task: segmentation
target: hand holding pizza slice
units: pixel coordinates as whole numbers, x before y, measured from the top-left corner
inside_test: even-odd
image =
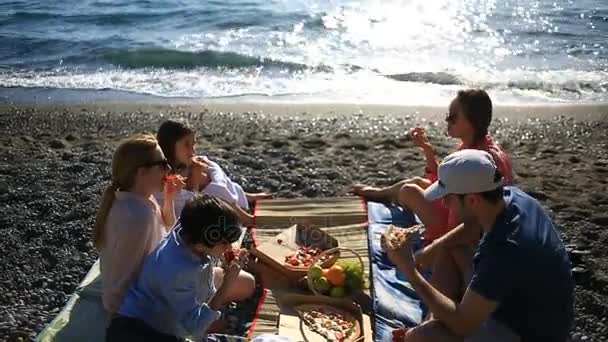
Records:
[[[246,249],[232,249],[225,252],[222,257],[222,267],[227,268],[232,262],[237,262],[241,268],[245,267],[248,263],[249,253]]]

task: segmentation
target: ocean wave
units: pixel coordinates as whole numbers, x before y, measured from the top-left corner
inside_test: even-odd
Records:
[[[175,69],[191,69],[203,67],[218,69],[235,69],[257,67],[285,70],[295,72],[309,70],[317,72],[332,72],[332,67],[322,65],[314,66],[254,56],[250,56],[233,52],[228,52],[208,50],[193,52],[175,50],[158,48],[148,48],[146,49],[124,50],[113,51],[103,54],[103,59],[108,62],[116,66],[129,69],[152,68]]]
[[[452,74],[445,72],[411,72],[409,73],[395,74],[387,75],[383,75],[386,77],[398,81],[411,82],[426,83],[430,83],[442,85],[459,85],[463,82],[456,76]]]
[[[488,89],[516,89],[530,91],[539,91],[550,94],[556,94],[571,93],[575,94],[592,93],[600,94],[603,93],[608,93],[608,81],[589,81],[571,80],[563,82],[554,83],[541,81],[535,81],[531,80],[527,81],[521,80],[523,81],[510,81],[503,83],[496,83],[482,84],[481,87]]]
[[[7,18],[14,21],[37,20],[60,20],[72,23],[82,23],[104,25],[123,24],[135,22],[142,20],[150,20],[159,19],[187,14],[183,9],[161,12],[128,12],[106,13],[93,13],[89,14],[43,11],[17,11],[7,14]]]

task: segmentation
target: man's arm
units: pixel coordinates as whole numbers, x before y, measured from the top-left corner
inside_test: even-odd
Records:
[[[493,249],[492,254],[482,257],[476,267],[476,272],[461,302],[457,303],[441,293],[425,280],[416,269],[411,249],[411,241],[407,240],[402,246],[395,246],[388,237],[383,236],[383,240],[386,246],[386,251],[389,258],[396,266],[398,270],[404,273],[418,294],[429,308],[435,318],[439,320],[454,334],[460,336],[467,336],[473,333],[497,308],[501,299],[507,295],[517,281],[517,250],[510,248]]]
[[[418,294],[429,308],[435,318],[439,320],[454,334],[461,337],[472,335],[481,325],[484,321],[488,319],[498,306],[497,302],[489,300],[469,288],[460,303],[455,302],[441,293],[423,278],[418,271],[414,270],[405,274]],[[400,271],[406,272],[400,269]]]

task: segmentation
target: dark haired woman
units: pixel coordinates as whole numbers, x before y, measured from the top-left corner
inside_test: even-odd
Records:
[[[160,145],[175,173],[186,178],[186,190],[182,190],[175,199],[175,213],[179,216],[185,202],[193,197],[194,193],[201,192],[221,199],[229,203],[237,213],[242,223],[247,226],[252,225],[253,217],[248,211],[250,201],[271,197],[266,194],[247,194],[241,186],[228,177],[220,165],[204,156],[196,156],[194,147],[196,136],[194,129],[182,122],[169,120],[162,123],[157,133],[157,138]],[[157,198],[159,202],[163,202],[163,193],[158,193]]]
[[[373,200],[395,201],[413,211],[426,226],[425,235],[425,244],[429,244],[441,237],[460,224],[456,217],[439,201],[431,203],[425,201],[422,195],[423,190],[436,180],[438,165],[434,148],[428,140],[423,128],[417,127],[410,132],[413,142],[422,149],[426,159],[425,177],[416,177],[404,180],[386,188],[381,189],[363,185],[354,185],[353,192],[358,195]],[[492,102],[485,90],[473,89],[459,91],[450,104],[446,118],[448,135],[461,141],[457,150],[468,149],[477,149],[486,151],[491,154],[495,161],[499,170],[504,177],[507,184],[512,182],[512,170],[511,163],[508,157],[493,140],[488,131],[492,118]]]

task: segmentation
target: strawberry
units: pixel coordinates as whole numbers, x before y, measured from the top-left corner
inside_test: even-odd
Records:
[[[235,254],[233,250],[229,250],[224,253],[224,258],[226,262],[227,263],[231,263],[235,258]]]

